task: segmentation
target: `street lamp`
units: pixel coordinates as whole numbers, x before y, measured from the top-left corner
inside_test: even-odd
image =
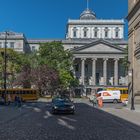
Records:
[[[131,78],[131,93],[132,91],[131,98],[131,110],[135,110],[134,103],[134,91],[133,86],[134,82],[133,75],[133,67],[132,69],[128,71],[128,74]],[[130,91],[130,90],[129,89],[129,91]]]
[[[4,52],[4,92],[5,90],[4,98],[6,104],[6,100],[7,88],[7,36],[8,34],[6,30],[5,33],[5,39]]]

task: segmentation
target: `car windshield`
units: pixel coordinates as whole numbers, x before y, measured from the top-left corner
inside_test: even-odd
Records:
[[[56,103],[65,102],[70,102],[70,99],[66,98],[57,98],[53,101]]]

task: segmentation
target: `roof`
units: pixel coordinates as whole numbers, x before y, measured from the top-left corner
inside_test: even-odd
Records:
[[[75,48],[71,50],[73,53],[112,53],[110,54],[115,53],[124,54],[125,49],[119,46],[115,45],[108,41],[106,40],[100,39],[95,41],[94,41],[88,44],[84,45],[80,47]]]
[[[82,20],[92,20],[96,19],[96,16],[94,12],[88,9],[85,10],[81,13],[80,18]]]
[[[83,39],[79,38],[73,38],[64,40],[61,41],[65,44],[85,44],[100,40],[103,40],[111,43],[111,44],[126,45],[128,44],[128,41],[123,39],[106,39],[92,38],[81,38]]]

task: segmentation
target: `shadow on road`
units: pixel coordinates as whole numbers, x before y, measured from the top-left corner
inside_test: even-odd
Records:
[[[134,124],[115,116],[103,111],[93,107],[85,103],[75,103],[76,109],[76,111],[74,115],[68,114],[61,114],[55,115],[51,114],[51,104],[49,101],[48,103],[44,102],[41,102],[37,103],[26,103],[22,106],[21,111],[12,108],[10,111],[14,113],[14,112],[18,114],[15,115],[17,116],[12,118],[7,121],[1,125],[0,132],[5,132],[0,137],[1,140],[7,139],[11,137],[12,134],[13,138],[9,140],[22,140],[23,138],[28,139],[40,140],[44,139],[51,140],[61,140],[59,139],[66,140],[139,140],[140,138],[140,126]],[[13,139],[15,135],[16,139]],[[0,111],[0,117],[1,115],[2,111],[1,113]]]

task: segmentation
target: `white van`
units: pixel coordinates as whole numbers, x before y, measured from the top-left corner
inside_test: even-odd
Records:
[[[116,103],[120,102],[120,100],[121,94],[119,90],[110,91],[112,90],[108,91],[99,91],[97,94],[97,98],[98,96],[97,100],[100,96],[101,98],[102,96],[103,102],[111,102]]]

